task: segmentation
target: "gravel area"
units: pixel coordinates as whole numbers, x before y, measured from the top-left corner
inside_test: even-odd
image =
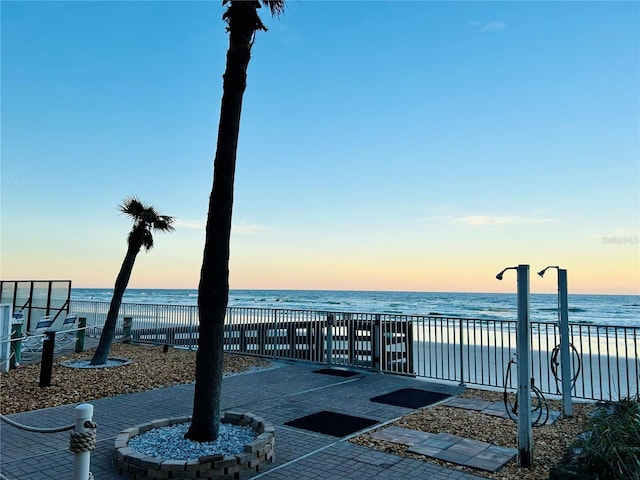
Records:
[[[127,358],[133,360],[132,364],[115,368],[98,368],[84,369],[63,367],[61,361],[76,359],[89,360],[92,356],[92,351],[65,356],[54,359],[51,387],[39,388],[40,363],[28,365],[0,375],[0,408],[3,415],[74,403],[89,401],[93,399],[195,382],[195,351],[170,348],[165,354],[162,346],[154,346],[114,344],[109,357]],[[233,374],[271,366],[271,362],[256,357],[228,354],[225,358],[225,374]]]
[[[550,468],[560,462],[572,440],[586,429],[590,414],[596,408],[594,403],[573,403],[573,418],[561,418],[554,424],[533,428],[533,452],[534,466],[530,468],[520,468],[515,459],[494,473],[481,471],[434,459],[428,461],[450,468],[494,479],[548,480]],[[392,425],[432,433],[444,432],[463,437],[491,443],[495,445],[517,449],[517,426],[513,421],[483,414],[473,411],[442,405],[417,411],[383,428]],[[408,447],[376,439],[368,433],[354,438],[350,441],[356,444],[410,458],[423,459],[427,457],[406,452]],[[502,402],[503,398],[502,392],[468,389],[459,397],[472,398]],[[549,401],[551,408],[555,410],[561,410],[561,402]]]
[[[219,454],[226,455],[231,455],[242,452],[245,444],[254,440],[258,436],[252,427],[221,423],[219,429],[219,436],[215,441],[201,443],[188,440],[184,437],[191,423],[185,423],[176,425],[153,429],[133,437],[129,441],[127,446],[135,452],[148,456],[165,460],[196,460],[202,456]]]

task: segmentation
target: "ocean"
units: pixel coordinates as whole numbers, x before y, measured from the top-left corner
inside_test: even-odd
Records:
[[[476,319],[517,320],[517,294],[477,293],[397,292],[385,291],[258,290],[230,290],[229,307],[250,307],[268,309],[307,310],[314,311],[409,315],[438,315]],[[598,325],[640,326],[640,295],[597,295],[569,294],[569,322]],[[197,290],[175,289],[127,289],[123,299],[124,303],[173,305],[197,305]],[[530,320],[536,322],[552,322],[558,319],[557,294],[530,294]],[[71,300],[110,302],[113,289],[98,289],[72,288]]]

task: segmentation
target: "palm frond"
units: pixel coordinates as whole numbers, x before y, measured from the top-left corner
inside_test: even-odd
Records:
[[[126,198],[119,207],[120,211],[130,216],[134,223],[133,227],[128,237],[128,241],[129,245],[136,245],[144,247],[148,252],[153,246],[152,230],[160,232],[170,232],[176,229],[172,226],[176,218],[166,215],[160,215],[158,211],[152,206],[147,206],[135,196],[131,196]]]
[[[269,8],[273,16],[278,16],[284,13],[286,4],[285,0],[262,0],[262,3]]]
[[[152,224],[158,219],[159,215],[157,211],[152,206],[148,206],[142,211],[138,217],[139,221],[148,225]]]
[[[161,232],[170,232],[176,229],[173,225],[174,221],[174,217],[161,215],[153,222],[152,227],[155,230]]]
[[[267,29],[261,20],[256,10],[264,5],[270,9],[272,16],[278,16],[285,11],[285,0],[222,0],[222,5],[229,5],[222,18],[228,25],[227,30],[229,31],[233,28],[232,23],[237,26],[241,26],[244,28],[249,28],[253,31],[261,30],[266,31]]]
[[[143,204],[138,198],[134,196],[130,196],[125,198],[123,202],[117,207],[121,212],[135,218],[139,217],[146,208]]]
[[[154,243],[152,233],[147,229],[145,229],[142,234],[141,243],[142,247],[144,247],[146,251],[148,251],[153,247]]]

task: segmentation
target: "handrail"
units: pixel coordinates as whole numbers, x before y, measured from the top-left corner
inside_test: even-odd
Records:
[[[503,381],[506,361],[515,350],[516,320],[486,319],[440,315],[419,315],[316,311],[284,308],[228,307],[225,324],[225,347],[227,351],[267,357],[327,363],[348,367],[500,388]],[[580,355],[581,363],[579,372],[574,359],[572,369],[577,377],[573,395],[578,398],[607,400],[616,395],[633,395],[637,393],[640,370],[640,326],[571,323],[570,340]],[[197,348],[198,328],[198,310],[196,305],[140,304],[122,303],[115,335],[123,335],[122,321],[124,317],[132,317],[131,341]],[[559,344],[558,322],[546,321],[531,321],[532,370],[538,385],[545,395],[558,394],[551,363],[554,348]],[[87,328],[92,328],[99,335],[108,310],[109,302],[72,301],[72,311],[87,319]],[[327,349],[328,314],[334,318],[331,334],[331,353]]]

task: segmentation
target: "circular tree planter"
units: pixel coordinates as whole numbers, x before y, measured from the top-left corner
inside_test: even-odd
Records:
[[[225,480],[244,479],[260,471],[264,463],[272,463],[274,459],[275,431],[273,425],[262,418],[249,413],[228,411],[223,416],[220,422],[243,426],[250,426],[258,434],[254,440],[244,445],[243,452],[230,455],[217,455],[203,456],[196,460],[165,460],[142,455],[128,448],[128,443],[131,438],[152,429],[190,422],[192,417],[185,417],[162,419],[138,425],[121,431],[115,441],[114,467],[120,475],[128,475],[136,479],[221,479]]]

